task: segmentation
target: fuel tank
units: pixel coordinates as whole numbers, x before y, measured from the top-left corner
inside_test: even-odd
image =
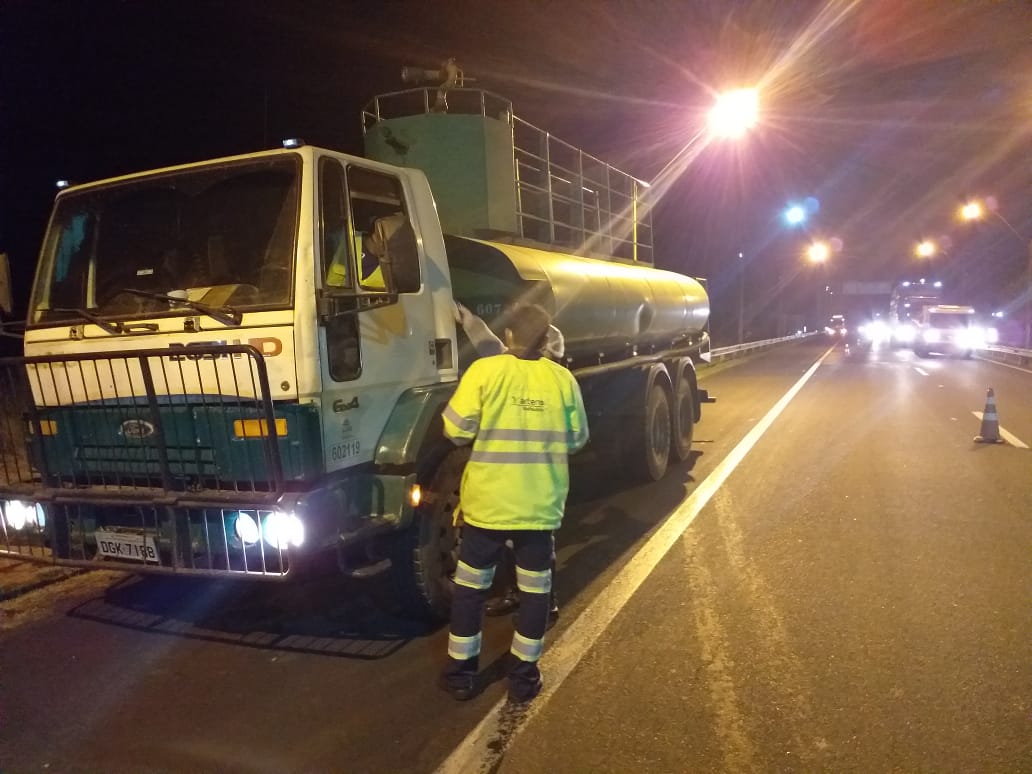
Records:
[[[693,278],[647,266],[577,256],[522,245],[478,240],[466,237],[445,236],[455,298],[485,320],[498,335],[505,326],[504,312],[511,304],[520,301],[539,304],[552,314],[556,325],[565,336],[566,356],[572,367],[607,362],[635,355],[687,347],[702,336],[709,316],[709,300],[703,285]]]

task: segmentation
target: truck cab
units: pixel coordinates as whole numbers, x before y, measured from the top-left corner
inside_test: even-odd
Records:
[[[975,352],[996,341],[996,332],[994,328],[980,325],[974,307],[958,305],[937,304],[924,307],[915,328],[914,352],[920,357],[926,357],[933,353],[971,358]]]

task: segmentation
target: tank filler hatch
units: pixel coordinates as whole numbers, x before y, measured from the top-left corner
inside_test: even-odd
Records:
[[[366,155],[374,160],[421,169],[429,179],[444,230],[448,233],[498,241],[527,241],[555,247],[562,251],[652,265],[653,261],[653,236],[651,212],[646,195],[648,184],[565,142],[514,115],[510,101],[489,91],[465,86],[470,80],[451,58],[437,70],[403,67],[402,76],[405,82],[435,84],[377,95],[363,108],[362,119]]]

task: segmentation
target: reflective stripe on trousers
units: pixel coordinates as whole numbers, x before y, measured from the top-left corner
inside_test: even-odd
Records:
[[[483,608],[491,583],[485,579],[494,575],[494,570],[502,556],[507,538],[513,542],[520,588],[520,603],[512,652],[518,657],[514,660],[513,673],[521,676],[528,669],[530,680],[537,677],[536,661],[540,657],[549,612],[553,542],[551,531],[509,531],[487,530],[467,524],[463,526],[460,560],[456,573],[449,641],[449,661],[445,674],[468,674],[477,672],[479,650],[465,647],[475,639],[479,644],[483,617]]]
[[[513,655],[522,660],[528,662],[535,662],[539,660],[543,650],[544,642],[543,637],[535,639],[522,636],[517,630],[514,634],[510,651]]]
[[[520,591],[531,593],[546,594],[551,591],[551,569],[537,571],[526,569],[517,565],[516,570],[517,587]]]
[[[482,568],[477,568],[461,560],[457,564],[454,580],[456,584],[472,589],[479,590],[486,590],[490,588],[493,582],[495,571],[495,565]]]
[[[481,634],[479,631],[476,635],[463,637],[449,632],[448,650],[448,654],[450,658],[458,660],[465,660],[473,658],[479,655],[481,647]]]

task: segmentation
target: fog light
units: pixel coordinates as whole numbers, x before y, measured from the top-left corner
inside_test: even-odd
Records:
[[[278,550],[285,550],[291,546],[300,547],[304,541],[304,523],[293,513],[285,513],[278,511],[274,511],[265,518],[262,532],[266,543],[271,547]]]
[[[246,512],[237,512],[233,528],[236,535],[245,546],[253,545],[259,541],[261,535],[258,523],[255,517]]]

